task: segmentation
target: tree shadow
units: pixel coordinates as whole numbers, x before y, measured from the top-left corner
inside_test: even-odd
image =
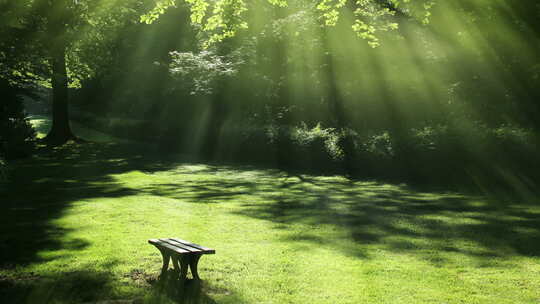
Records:
[[[208,292],[211,288],[208,283],[200,280],[187,279],[183,282],[177,279],[173,279],[173,270],[171,270],[169,275],[163,276],[151,283],[152,285],[151,302],[164,298],[175,303],[186,304],[213,304],[217,302],[208,295]]]
[[[23,270],[25,266],[38,264],[60,259],[64,256],[84,249],[91,245],[89,240],[69,237],[71,230],[57,223],[75,203],[82,204],[95,198],[117,198],[140,194],[141,190],[127,187],[117,181],[114,175],[135,171],[157,174],[162,170],[170,170],[177,167],[180,161],[178,154],[173,157],[157,153],[152,147],[130,144],[89,143],[72,143],[58,147],[41,147],[36,155],[30,159],[18,160],[12,164],[12,171],[7,182],[0,184],[1,201],[0,226],[2,233],[0,237],[0,302],[5,303],[33,302],[42,303],[54,301],[55,297],[61,297],[66,294],[74,298],[58,299],[62,302],[89,302],[101,300],[99,296],[117,294],[118,289],[110,286],[119,280],[110,273],[83,270],[63,273],[58,269],[59,273],[29,273]],[[149,297],[140,301],[154,303],[169,302],[188,303],[215,303],[209,294],[213,294],[215,288],[207,284],[200,285],[188,283],[186,289],[179,292],[159,284],[149,290]],[[180,163],[186,166],[199,166],[187,160]],[[120,303],[138,303],[136,299],[130,299]],[[55,255],[43,254],[54,251]],[[239,297],[237,303],[242,301]]]
[[[355,242],[360,247],[366,248],[373,244],[395,252],[413,252],[435,262],[433,258],[437,253],[456,252],[466,256],[479,258],[519,256],[540,257],[540,211],[528,205],[508,203],[488,200],[484,197],[467,196],[455,193],[440,193],[418,192],[405,186],[388,185],[339,179],[333,180],[312,180],[306,183],[306,178],[301,178],[302,182],[291,183],[284,186],[289,190],[278,200],[272,200],[267,204],[246,204],[238,213],[247,216],[286,225],[302,223],[309,226],[324,225],[337,226],[349,232],[346,238]],[[302,241],[339,248],[337,240],[325,239],[323,243],[317,238],[306,236]],[[473,250],[463,250],[464,243],[473,244]],[[269,196],[263,192],[261,196]]]
[[[18,265],[43,262],[47,259],[39,256],[38,252],[62,249],[81,250],[90,244],[85,240],[64,238],[70,231],[54,222],[63,216],[73,203],[96,198],[118,198],[139,193],[136,189],[126,187],[116,181],[112,175],[154,166],[154,160],[158,158],[150,149],[137,146],[121,144],[89,143],[80,144],[72,143],[59,147],[52,148],[42,146],[34,157],[16,161],[11,165],[13,169],[7,182],[0,184],[1,201],[0,226],[2,233],[0,237],[0,268],[10,269]],[[159,167],[167,170],[168,165]],[[156,167],[154,171],[160,170]]]
[[[111,294],[112,289],[111,282],[115,279],[110,273],[106,272],[79,270],[78,271],[50,273],[41,274],[31,273],[9,276],[4,276],[0,277],[0,302],[5,303],[91,303],[100,300],[104,300],[102,296]]]
[[[452,254],[471,258],[479,264],[485,263],[491,258],[506,258],[514,256],[540,257],[540,210],[534,205],[512,201],[494,200],[483,196],[440,191],[424,191],[404,185],[387,184],[374,181],[361,181],[338,177],[313,176],[296,174],[292,175],[278,170],[267,171],[246,167],[240,169],[232,167],[215,168],[208,166],[199,170],[177,169],[179,180],[161,184],[155,184],[139,189],[143,192],[201,204],[206,203],[219,204],[228,203],[239,204],[239,208],[232,209],[232,213],[274,223],[275,229],[288,229],[299,224],[307,228],[301,235],[297,233],[284,234],[283,241],[314,246],[326,246],[357,257],[369,258],[371,245],[394,252],[406,252],[413,253],[436,265],[448,262],[445,256]],[[347,233],[337,238],[323,238],[309,227],[331,226]]]

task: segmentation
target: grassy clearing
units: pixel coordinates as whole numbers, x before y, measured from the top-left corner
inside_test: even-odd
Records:
[[[89,143],[82,145],[69,145],[14,164],[11,181],[1,186],[2,211],[0,215],[0,303],[70,303],[112,300],[149,303],[198,302],[207,303],[540,303],[540,206],[511,201],[499,202],[457,193],[420,192],[405,186],[365,181],[353,181],[337,176],[309,176],[251,167],[216,165],[191,162],[184,158],[162,156],[132,144]],[[181,237],[216,249],[217,254],[202,257],[199,267],[204,282],[201,289],[193,292],[188,288],[182,296],[175,295],[156,281],[161,258],[157,250],[145,242],[150,237]]]
[[[124,143],[128,143],[129,141],[116,137],[110,135],[84,126],[76,122],[71,121],[71,125],[72,129],[77,136],[90,139],[96,142],[109,142]],[[44,138],[51,127],[52,126],[52,122],[49,116],[41,114],[36,114],[28,116],[37,134],[37,138]]]

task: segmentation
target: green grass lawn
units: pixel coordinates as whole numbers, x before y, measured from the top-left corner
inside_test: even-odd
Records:
[[[176,302],[233,303],[540,303],[540,206],[516,201],[498,201],[457,193],[440,193],[420,191],[401,185],[351,180],[338,176],[316,176],[243,166],[198,163],[181,156],[162,156],[147,145],[128,143],[87,143],[67,145],[61,148],[42,151],[34,158],[18,161],[12,165],[11,181],[0,186],[2,210],[0,217],[0,303],[172,303]],[[179,237],[216,249],[216,254],[203,256],[199,265],[199,273],[204,281],[198,290],[192,282],[182,292],[156,280],[162,262],[160,254],[146,239],[158,237]],[[80,128],[79,132],[86,132],[103,140],[103,135]]]

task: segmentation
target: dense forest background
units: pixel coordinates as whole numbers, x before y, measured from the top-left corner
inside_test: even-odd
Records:
[[[358,35],[351,28],[354,16],[344,11],[335,25],[321,29],[316,5],[308,1],[293,1],[285,8],[264,2],[249,3],[245,18],[250,27],[209,45],[203,43],[206,32],[191,23],[189,5],[183,4],[168,9],[152,24],[140,23],[140,17],[155,5],[144,1],[128,1],[121,9],[103,8],[99,17],[88,17],[68,30],[70,36],[66,54],[71,119],[117,136],[147,142],[158,151],[188,153],[202,159],[260,164],[292,170],[307,170],[333,174],[340,173],[369,178],[380,178],[448,186],[467,185],[473,188],[510,188],[526,196],[535,191],[540,169],[539,145],[540,111],[540,6],[533,1],[470,1],[458,0],[429,6],[429,22],[394,7],[400,26],[396,31],[378,31],[376,37]],[[5,35],[0,46],[4,87],[24,87],[48,101],[51,70],[43,67],[43,42],[28,43],[32,28],[27,24],[23,27],[4,26]]]

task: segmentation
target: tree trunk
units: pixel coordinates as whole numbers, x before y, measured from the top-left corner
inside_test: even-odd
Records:
[[[65,62],[65,47],[61,50],[57,48],[51,56],[50,62],[52,69],[52,127],[47,136],[47,139],[53,142],[60,144],[74,138],[69,124],[68,103],[68,87],[67,74]]]
[[[47,135],[46,140],[55,144],[62,144],[71,139],[75,139],[70,127],[69,121],[68,104],[68,81],[66,63],[65,59],[67,46],[66,37],[66,26],[63,15],[58,13],[49,18],[48,22],[50,42],[51,46],[50,49],[49,62],[52,72],[52,120],[53,120],[51,129]]]

